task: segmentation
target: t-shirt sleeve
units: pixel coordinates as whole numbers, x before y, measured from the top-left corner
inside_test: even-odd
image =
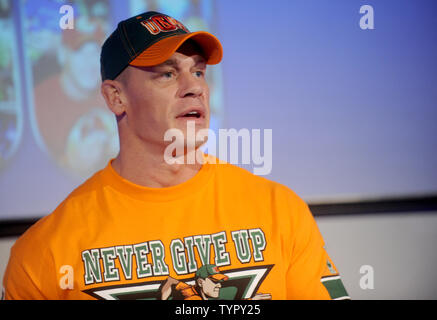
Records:
[[[56,299],[56,290],[54,290],[54,279],[56,282],[56,275],[51,263],[46,250],[32,249],[32,242],[24,244],[17,243],[12,247],[10,256],[3,280],[3,288],[4,292],[3,297],[6,300],[37,300]]]
[[[324,247],[324,241],[315,221],[307,205],[301,199],[297,204],[293,213],[292,234],[292,251],[290,263],[286,277],[287,285],[287,298],[303,300],[309,299],[316,300],[343,299],[349,299],[348,295],[337,270],[334,264],[328,255]]]

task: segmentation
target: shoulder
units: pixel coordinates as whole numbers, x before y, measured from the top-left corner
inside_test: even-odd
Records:
[[[13,251],[26,251],[35,249],[44,250],[49,247],[55,241],[59,241],[63,239],[67,240],[69,234],[73,233],[82,225],[86,222],[89,209],[96,204],[96,200],[98,196],[99,190],[103,187],[99,182],[99,176],[100,172],[98,172],[75,189],[58,205],[54,211],[38,220],[18,238],[13,247]]]
[[[80,241],[90,236],[89,223],[94,219],[89,214],[89,208],[96,205],[96,198],[99,191],[98,173],[73,191],[53,212],[39,220],[20,236],[11,248],[9,260],[4,277],[4,285],[9,297],[21,297],[29,299],[41,299],[47,297],[57,298],[56,291],[56,279],[54,278],[58,271],[59,262],[74,252]]]
[[[216,179],[220,180],[230,188],[257,194],[262,194],[263,198],[272,197],[272,200],[283,202],[284,201],[292,202],[296,205],[302,206],[306,205],[302,198],[288,186],[255,174],[243,168],[226,162],[221,162],[217,158],[210,156],[211,165],[215,167],[216,175]]]

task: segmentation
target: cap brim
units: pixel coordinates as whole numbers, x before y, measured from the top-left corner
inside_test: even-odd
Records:
[[[225,275],[220,273],[216,273],[218,274],[210,275],[209,277],[214,279],[218,281],[224,281],[228,280],[228,277]]]
[[[207,64],[213,65],[217,64],[221,61],[223,53],[222,47],[220,41],[213,35],[207,32],[200,31],[184,34],[171,36],[161,40],[151,46],[144,51],[131,62],[130,65],[135,66],[151,66],[158,65],[168,60],[178,49],[183,43],[189,39],[194,40],[202,49]]]

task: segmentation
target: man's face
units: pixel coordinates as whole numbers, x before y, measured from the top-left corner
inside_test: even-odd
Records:
[[[163,140],[166,131],[173,128],[181,130],[187,138],[187,121],[193,121],[197,132],[201,129],[208,129],[210,113],[209,106],[209,89],[205,79],[206,64],[204,59],[192,45],[186,44],[173,54],[170,59],[159,65],[151,67],[129,67],[127,78],[124,85],[127,101],[125,114],[129,128],[135,136],[145,142],[164,146],[170,143]]]
[[[207,279],[202,279],[199,283],[199,285],[202,289],[203,293],[208,297],[213,298],[218,298],[220,293],[220,289],[222,286],[220,282],[210,278],[205,278]]]

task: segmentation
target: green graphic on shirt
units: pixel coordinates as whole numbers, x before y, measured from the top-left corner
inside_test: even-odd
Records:
[[[236,263],[251,263],[264,261],[264,251],[267,245],[264,233],[260,228],[233,231],[228,234],[224,231],[212,234],[195,235],[172,239],[166,246],[161,240],[152,240],[134,244],[112,246],[84,250],[81,254],[84,270],[84,285],[88,285],[113,282],[113,285],[83,290],[84,292],[98,299],[120,299],[203,300],[261,299],[272,299],[270,294],[258,294],[257,290],[274,265],[267,265],[255,266],[238,269],[228,269],[223,274],[219,268],[232,265],[230,252],[235,252],[237,259]],[[126,280],[133,281],[127,284],[114,283]]]
[[[260,262],[264,261],[263,252],[266,248],[267,244],[263,231],[259,228],[240,230],[231,232],[232,241],[228,241],[228,236],[224,231],[213,234],[196,235],[172,239],[167,248],[161,240],[153,240],[140,243],[88,249],[81,252],[81,256],[84,269],[84,284],[88,285],[100,283],[127,280],[132,280],[135,275],[137,279],[143,279],[170,275],[171,269],[179,276],[185,276],[195,272],[204,265],[213,264],[219,267],[232,265],[229,250],[236,252],[237,257],[240,263]]]
[[[84,292],[97,299],[112,300],[215,300],[234,300],[257,299],[271,299],[271,295],[258,293],[258,289],[274,265],[268,265],[244,268],[232,269],[222,272],[214,265],[207,265],[200,268],[193,277],[179,280],[169,277],[167,280],[136,283],[127,285],[120,285],[108,286],[84,290]],[[208,289],[204,289],[201,283],[207,279],[212,281],[219,289],[216,295],[212,294],[208,294]],[[216,273],[212,272],[206,273],[207,275],[200,275],[201,271],[206,268],[215,269]]]

